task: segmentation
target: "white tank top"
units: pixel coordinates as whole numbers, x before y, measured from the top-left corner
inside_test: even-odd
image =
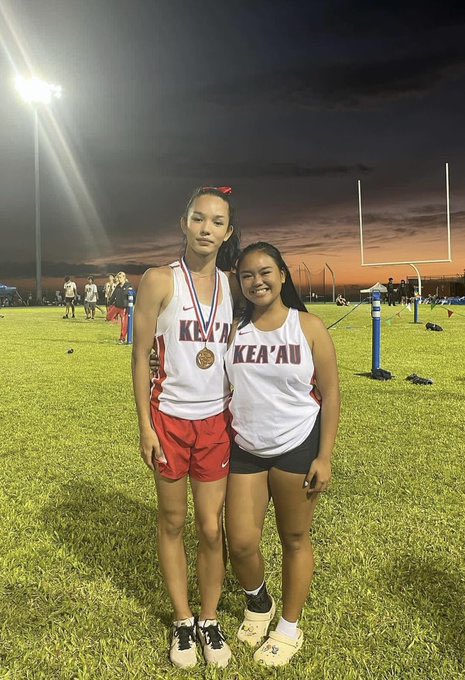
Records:
[[[70,281],[64,283],[65,297],[73,297],[75,296],[77,291],[75,282]]]
[[[174,288],[173,297],[158,318],[156,334],[160,364],[158,375],[152,382],[151,401],[154,407],[167,414],[189,420],[204,419],[225,411],[230,397],[229,383],[224,370],[224,357],[233,316],[233,307],[228,278],[223,272],[219,271],[221,288],[219,295],[220,302],[207,346],[215,354],[215,360],[212,366],[206,369],[198,368],[196,361],[196,355],[204,346],[190,293],[179,262],[171,264]],[[209,319],[210,307],[200,304],[204,318]]]
[[[235,338],[227,352],[225,359],[226,370],[233,389],[230,408],[236,445],[257,456],[266,457],[278,455],[290,451],[300,445],[310,434],[320,409],[319,402],[313,391],[314,367],[311,351],[300,324],[299,311],[290,308],[286,320],[280,328],[272,331],[261,331],[251,322],[236,332]]]

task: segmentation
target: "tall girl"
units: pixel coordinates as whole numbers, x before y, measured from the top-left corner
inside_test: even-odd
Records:
[[[230,269],[238,254],[238,236],[234,229],[230,189],[208,187],[195,190],[180,221],[185,240],[184,256],[169,266],[148,270],[141,279],[135,308],[133,358],[133,382],[139,422],[141,454],[148,467],[154,471],[158,500],[158,518],[157,535],[158,557],[174,612],[174,619],[170,658],[177,667],[186,668],[196,665],[196,642],[200,642],[206,662],[224,667],[228,664],[231,652],[217,619],[217,608],[225,572],[222,518],[230,456],[229,389],[223,362],[232,321],[233,307],[228,278],[219,268]],[[197,621],[188,601],[187,561],[183,539],[183,534],[187,513],[187,480],[189,476],[192,490],[198,539],[197,570],[201,607]],[[160,362],[158,372],[149,391],[149,357],[155,334]]]
[[[278,250],[269,244],[261,242],[246,247],[237,262],[237,276],[246,300],[245,312],[233,336],[225,361],[227,373],[234,388],[230,407],[235,440],[232,450],[226,504],[226,527],[231,564],[247,598],[244,619],[238,631],[238,638],[253,647],[267,637],[253,658],[269,666],[283,666],[303,645],[303,633],[297,624],[312,581],[313,555],[309,534],[319,493],[326,490],[331,476],[331,456],[339,420],[339,387],[335,353],[332,341],[320,319],[306,311],[294,288],[289,271]],[[268,632],[275,613],[275,603],[266,588],[264,562],[259,545],[270,497],[273,501],[277,528],[282,547],[282,614],[275,630]]]

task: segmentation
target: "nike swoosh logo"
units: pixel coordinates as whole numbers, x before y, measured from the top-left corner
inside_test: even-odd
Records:
[[[229,458],[227,461],[221,464],[222,469],[223,468],[226,468],[229,462]]]
[[[183,306],[183,310],[186,311],[193,309],[193,306]]]
[[[239,335],[242,335],[251,333],[253,331],[239,331]]]

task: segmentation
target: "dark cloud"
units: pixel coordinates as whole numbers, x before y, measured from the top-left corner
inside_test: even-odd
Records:
[[[350,166],[346,165],[308,166],[296,163],[280,162],[258,163],[253,160],[233,163],[223,162],[203,162],[198,159],[187,160],[183,159],[178,160],[174,157],[164,156],[159,163],[164,176],[180,178],[190,177],[194,178],[203,177],[258,178],[256,177],[295,178],[342,176],[352,174],[358,175],[371,173],[374,169],[359,163]]]
[[[412,207],[408,209],[408,212],[414,214],[444,214],[445,206],[443,203],[436,203],[434,204],[429,204]]]
[[[375,212],[365,213],[363,216],[363,221],[366,226],[371,224],[390,226],[392,231],[397,234],[411,234],[413,229],[430,230],[436,231],[440,227],[446,228],[446,218],[445,209],[443,208],[442,215],[437,213],[431,214],[420,214],[412,216],[412,211],[405,213]],[[465,215],[465,211],[459,211],[451,214],[451,220],[462,220]]]
[[[350,57],[331,64],[312,63],[305,67],[293,67],[283,71],[274,70],[249,79],[230,81],[205,88],[202,93],[203,101],[227,106],[274,105],[290,107],[319,107],[356,109],[368,105],[378,105],[390,100],[424,94],[436,87],[439,83],[463,76],[465,72],[465,44],[455,47],[435,50],[425,54],[406,53],[400,56],[384,57],[375,56],[371,59],[355,60]]]
[[[325,3],[325,9],[322,18],[323,23],[336,32],[346,34],[349,27],[365,37],[368,33],[377,37],[388,34],[402,35],[406,33],[411,36],[413,31],[420,33],[444,27],[455,27],[465,23],[465,6],[462,0],[447,0],[443,2],[426,3],[422,0],[393,0],[389,3],[377,2],[370,0],[353,0],[349,3],[344,0],[331,0]]]

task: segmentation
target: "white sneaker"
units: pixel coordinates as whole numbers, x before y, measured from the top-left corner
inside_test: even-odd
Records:
[[[216,620],[206,620],[203,626],[197,625],[197,634],[198,640],[203,649],[203,653],[206,663],[218,666],[223,668],[227,666],[232,655],[231,650],[228,644],[219,624]]]
[[[189,668],[195,666],[197,662],[196,649],[196,645],[195,624],[192,624],[190,619],[188,618],[183,620],[174,622],[171,645],[169,655],[171,662],[176,666],[180,668]]]

